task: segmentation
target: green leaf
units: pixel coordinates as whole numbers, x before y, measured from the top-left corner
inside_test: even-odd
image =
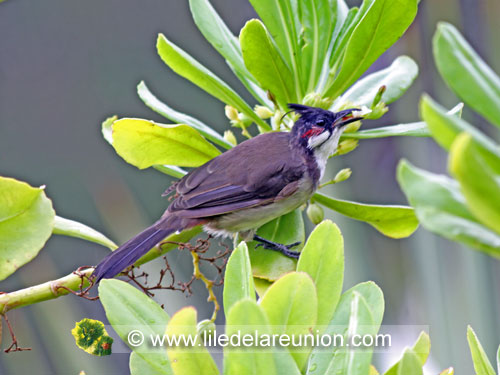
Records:
[[[253,76],[248,71],[245,66],[238,40],[229,29],[208,0],[190,0],[190,9],[195,23],[204,36],[211,44],[226,60],[229,66],[244,85],[255,98],[263,104],[267,102],[267,96],[265,92],[257,86],[257,82]]]
[[[184,51],[168,40],[163,34],[159,34],[157,42],[157,47],[158,53],[164,62],[175,72],[198,86],[214,97],[244,113],[263,129],[268,131],[272,128],[254,113],[251,107],[232,89],[227,84]]]
[[[171,164],[190,167],[198,167],[221,153],[213,145],[209,143],[194,129],[186,125],[168,125],[158,124],[148,120],[126,118],[113,122],[113,146],[118,154],[129,163],[141,169],[147,168],[154,165]]]
[[[437,175],[418,168],[412,165],[407,160],[403,160],[398,164],[397,179],[409,202],[415,209],[416,214],[421,224],[427,229],[432,232],[454,241],[458,241],[498,257],[500,256],[500,236],[481,225],[467,207],[465,199],[460,190],[459,183],[443,175]]]
[[[180,168],[176,166],[166,165],[154,165],[153,167],[159,171],[165,174],[172,176],[176,178],[182,178],[187,172]],[[102,124],[102,133],[105,140],[111,145],[113,145],[112,124],[117,120],[117,116],[113,116],[106,119]]]
[[[495,125],[500,126],[500,78],[473,49],[456,28],[450,24],[441,21],[433,39],[433,51],[436,64],[441,75],[449,87],[470,106]]]
[[[249,348],[227,347],[224,352],[224,375],[237,375],[241,374],[250,375],[270,374],[299,375],[300,373],[291,355],[282,348],[267,346]],[[269,326],[269,322],[263,309],[252,300],[247,299],[236,302],[227,314],[226,333],[229,337],[232,335],[237,335],[241,337],[248,335],[261,337],[270,336],[272,333]]]
[[[394,102],[402,96],[414,81],[418,74],[418,67],[414,60],[406,56],[400,56],[387,68],[371,74],[356,82],[340,99],[338,105],[336,102],[336,107],[348,102],[353,103],[358,106],[371,106],[375,97],[382,86],[386,87],[385,91],[382,95],[381,101],[387,104]]]
[[[413,122],[415,123],[402,124],[383,127],[351,133],[343,133],[340,139],[346,139],[350,138],[359,139],[368,139],[383,138],[395,136],[429,137],[431,135],[427,126],[426,122]]]
[[[452,146],[450,151],[449,166],[450,171],[459,182],[463,193],[466,199],[468,208],[484,225],[500,234],[500,198],[500,158],[486,152],[473,140],[472,136],[466,133],[463,133],[457,137]]]
[[[416,354],[412,349],[406,348],[405,350],[398,369],[397,375],[422,375],[423,373],[422,365],[419,358]]]
[[[274,334],[286,334],[292,336],[306,335],[315,327],[318,311],[318,304],[315,286],[313,281],[308,274],[300,272],[291,272],[278,279],[266,292],[260,300],[260,305],[267,314],[272,330]],[[292,351],[291,352],[300,370],[306,363],[311,347],[303,346]]]
[[[292,82],[295,86],[296,98],[302,98],[302,88],[305,83],[306,78],[300,74],[300,66],[298,57],[300,52],[300,47],[298,46],[299,34],[301,26],[298,17],[298,9],[297,0],[249,0],[253,7],[268,29],[284,59],[294,75]]]
[[[375,335],[378,331],[383,316],[383,294],[374,283],[370,282],[357,285],[344,293],[341,298],[334,315],[325,333],[331,336],[342,335],[344,343],[349,343],[354,334],[365,335]],[[322,375],[345,374],[360,375],[369,373],[373,348],[356,348],[352,346],[337,346],[332,349],[318,347],[313,350],[308,364],[307,375]]]
[[[241,242],[233,251],[228,260],[224,277],[224,286],[223,295],[224,311],[228,312],[233,305],[240,300],[247,298],[254,301],[256,300],[254,283],[248,250],[247,246],[245,242]]]
[[[53,234],[69,236],[78,238],[97,243],[106,247],[112,250],[116,249],[118,247],[116,244],[101,233],[79,222],[67,219],[55,215],[55,218],[53,230]]]
[[[296,260],[285,256],[278,252],[260,247],[256,248],[257,243],[251,240],[248,244],[253,273],[255,277],[270,281],[274,281],[284,274],[296,269]],[[301,210],[297,209],[291,212],[269,222],[264,225],[257,230],[258,235],[268,240],[279,243],[286,244],[291,244],[297,242],[303,242],[305,238],[304,224]],[[301,247],[300,245],[291,250],[300,251]]]
[[[424,366],[426,362],[430,352],[430,339],[428,334],[422,331],[415,344],[411,349],[413,353],[417,356],[420,362],[420,367]],[[403,358],[392,366],[391,368],[384,373],[384,375],[398,375],[400,372],[400,368],[404,359],[404,355]]]
[[[335,25],[337,14],[337,2],[328,0],[313,0],[309,1],[298,1],[298,12],[300,21],[302,26],[301,33],[301,43],[302,47],[300,56],[301,64],[301,74],[305,77],[306,87],[306,92],[314,91],[322,70],[322,66],[326,56]]]
[[[418,221],[415,215],[414,211],[411,207],[395,205],[381,205],[363,204],[344,200],[340,200],[329,197],[320,193],[316,193],[313,197],[314,201],[319,203],[350,218],[366,222],[383,234],[392,238],[404,238],[409,236],[418,228]]]
[[[247,22],[241,31],[240,36],[240,42],[244,61],[247,68],[265,90],[269,90],[276,98],[283,108],[286,108],[286,103],[297,102],[298,99],[294,91],[294,82],[292,73],[280,54],[266,30],[263,24],[258,19],[254,19]]]
[[[353,32],[347,44],[345,53],[340,71],[333,84],[326,91],[324,95],[330,97],[335,98],[353,84],[378,58],[385,51],[396,42],[411,24],[416,15],[417,9],[417,0],[375,0],[359,22]]]
[[[37,255],[51,235],[55,216],[51,201],[47,198],[44,192],[44,187],[36,188],[32,187],[26,183],[10,178],[0,177],[0,280],[5,279],[23,265],[31,261]]]
[[[297,265],[297,271],[307,272],[313,280],[317,290],[318,300],[318,309],[317,326],[327,325],[331,320],[341,294],[343,282],[344,268],[344,247],[342,235],[337,225],[328,220],[325,220],[317,226],[310,235],[303,249]]]
[[[75,324],[75,328],[71,332],[75,339],[76,344],[79,348],[92,355],[99,356],[104,356],[111,355],[112,351],[112,345],[114,340],[109,336],[102,322],[98,320],[89,319],[85,318]]]
[[[187,341],[189,337],[194,340],[194,346],[172,346],[167,349],[167,352],[174,375],[206,375],[219,374],[216,364],[208,351],[203,345],[201,339],[197,334],[197,315],[196,310],[192,307],[187,307],[180,310],[172,317],[168,323],[165,334],[171,337],[180,337],[184,336]]]
[[[423,122],[418,122],[388,126],[351,133],[343,133],[341,139],[347,138],[364,139],[382,138],[394,136],[403,136],[426,137],[432,136],[426,123],[422,121]],[[463,103],[460,103],[447,112],[448,115],[454,115],[460,118],[463,107]]]
[[[497,373],[500,374],[500,345],[497,351]]]
[[[186,124],[195,129],[206,138],[218,145],[227,149],[231,148],[234,146],[225,139],[211,127],[195,118],[175,110],[159,100],[149,89],[142,80],[137,87],[137,91],[138,95],[141,99],[149,108],[172,121],[173,121],[179,124]]]
[[[467,338],[469,345],[474,366],[475,371],[477,375],[495,375],[495,372],[488,358],[474,331],[471,326],[467,326]]]
[[[170,165],[153,165],[153,168],[163,173],[173,177],[176,178],[181,178],[188,173],[186,171],[179,167]]]
[[[163,335],[165,327],[169,320],[169,316],[158,304],[141,292],[129,284],[119,280],[109,279],[103,279],[99,284],[98,288],[99,296],[109,322],[120,337],[135,352],[155,370],[163,374],[173,374],[170,364],[164,349],[160,348],[156,350],[145,343],[139,346],[131,346],[128,337],[131,331],[137,330],[143,334],[146,339],[154,335]]]
[[[129,367],[131,375],[164,375],[165,371],[159,369],[152,365],[148,362],[143,359],[138,353],[133,351],[130,356],[129,363]],[[163,354],[150,354],[151,358],[153,359],[155,355],[159,358],[163,357],[165,355]],[[170,372],[171,374],[171,369]]]
[[[421,116],[428,125],[433,137],[444,149],[449,150],[456,137],[462,132],[467,132],[485,149],[493,154],[500,155],[500,149],[497,144],[476,128],[460,118],[446,113],[445,109],[434,101],[429,96],[425,95],[421,98],[420,108]]]

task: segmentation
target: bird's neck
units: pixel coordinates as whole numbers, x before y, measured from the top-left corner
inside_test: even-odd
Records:
[[[327,162],[329,157],[334,154],[337,149],[338,145],[343,129],[338,129],[332,133],[329,139],[319,146],[312,150],[313,151],[313,155],[317,164],[320,174],[320,181],[325,171]]]

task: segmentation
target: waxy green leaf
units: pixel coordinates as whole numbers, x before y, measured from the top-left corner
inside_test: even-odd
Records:
[[[325,333],[333,337],[340,335],[344,336],[344,343],[348,343],[354,334],[365,335],[365,334],[374,335],[378,332],[382,319],[384,308],[384,302],[381,290],[372,282],[365,282],[357,285],[342,294],[334,315],[327,328]],[[346,374],[361,375],[369,372],[373,348],[366,348],[362,350],[353,347],[336,345],[333,349],[318,347],[314,349],[308,362],[307,375],[323,375]]]
[[[387,68],[371,74],[356,82],[340,99],[336,105],[336,107],[348,102],[352,103],[357,106],[371,106],[375,97],[382,86],[386,87],[381,100],[384,103],[389,104],[400,98],[412,84],[418,74],[418,67],[414,60],[406,56],[400,56]]]
[[[429,96],[425,95],[421,98],[420,108],[421,116],[428,126],[436,142],[441,145],[444,149],[449,150],[456,137],[463,132],[469,133],[480,146],[493,154],[500,155],[500,147],[490,138],[476,128],[457,116],[454,116],[447,112],[444,108],[434,101]]]
[[[55,215],[55,218],[53,230],[53,234],[63,235],[78,238],[97,243],[106,247],[112,250],[116,249],[118,247],[115,243],[99,232],[90,227],[78,222],[60,217]]]
[[[350,218],[366,222],[383,234],[389,237],[396,238],[404,238],[409,236],[418,228],[418,221],[415,215],[414,211],[411,207],[395,205],[382,205],[364,204],[350,201],[335,199],[319,193],[315,193],[313,197],[314,201],[321,204]]]
[[[129,368],[131,375],[165,375],[166,373],[164,369],[158,368],[145,360],[137,353],[133,351],[130,355],[129,362]],[[153,363],[154,361],[154,355],[159,357],[164,356],[163,352],[162,354],[151,354],[150,356]]]
[[[500,197],[500,158],[485,151],[473,140],[472,136],[466,133],[462,133],[455,140],[451,147],[450,153],[449,164],[450,171],[459,182],[467,203],[468,208],[484,225],[500,234],[500,200],[495,198]]]
[[[193,117],[177,111],[160,101],[149,89],[142,80],[137,87],[137,91],[138,95],[145,104],[154,111],[174,122],[188,125],[195,129],[207,139],[224,148],[228,149],[234,147],[231,143],[224,139],[224,137],[218,133],[210,126]]]
[[[441,75],[449,87],[472,108],[494,124],[500,127],[500,78],[473,49],[456,28],[450,24],[441,21],[433,39],[433,51],[436,64]]]
[[[314,281],[317,290],[318,300],[318,311],[317,326],[327,325],[331,320],[341,294],[343,282],[344,268],[344,249],[343,238],[337,225],[328,220],[326,220],[316,226],[310,235],[303,249],[297,265],[297,271],[307,272]]]
[[[259,87],[255,79],[246,68],[243,59],[238,40],[232,33],[218,14],[208,0],[190,0],[189,3],[192,16],[198,28],[215,49],[225,58],[229,66],[247,89],[257,100],[263,104],[268,103],[266,92]]]
[[[308,274],[301,272],[292,272],[285,275],[272,284],[260,300],[260,305],[268,316],[273,334],[286,334],[290,336],[306,335],[314,328],[316,323],[318,310],[318,304],[315,286],[313,281]],[[302,369],[306,362],[311,347],[303,346],[291,352],[299,368]]]
[[[277,347],[267,346],[259,347],[255,346],[250,348],[226,348],[224,358],[224,375],[237,375],[241,374],[250,375],[270,374],[281,375],[299,375],[300,373],[292,357],[285,349]],[[272,331],[269,325],[269,321],[263,309],[253,300],[246,299],[236,302],[227,314],[226,332],[227,336],[236,335],[240,336],[249,335],[256,337],[272,336]]]
[[[219,374],[216,364],[207,349],[203,346],[201,338],[197,334],[197,311],[192,307],[186,307],[174,314],[168,323],[165,334],[171,337],[185,337],[187,341],[189,337],[194,340],[194,346],[172,346],[167,349],[167,353],[174,375],[212,375]]]
[[[352,33],[348,42],[340,71],[333,84],[325,91],[324,95],[330,97],[335,98],[342,93],[354,83],[375,61],[384,52],[396,42],[411,24],[416,15],[417,9],[417,0],[375,0],[363,16]]]
[[[294,82],[292,73],[280,54],[267,31],[261,21],[254,19],[247,22],[241,31],[240,36],[240,42],[244,60],[247,68],[257,80],[265,90],[269,90],[284,109],[288,103],[299,101],[294,90]]]
[[[293,78],[291,82],[295,85],[295,96],[302,99],[306,76],[301,75],[299,59],[300,49],[298,44],[301,25],[298,18],[298,9],[297,0],[249,0],[253,7],[266,26],[276,45],[291,71]]]
[[[426,362],[430,352],[430,339],[428,334],[422,331],[415,344],[411,349],[413,353],[417,356],[420,362],[420,367],[424,366]],[[401,372],[403,361],[405,361],[405,358],[403,354],[403,358],[392,366],[392,367],[383,374],[385,375],[397,375]],[[406,358],[406,366],[408,366],[408,358]]]
[[[99,284],[98,290],[100,299],[108,319],[113,328],[123,341],[128,344],[135,353],[140,356],[142,360],[147,362],[149,366],[159,373],[166,374],[174,374],[171,367],[166,353],[163,348],[154,349],[145,343],[143,345],[135,346],[130,345],[129,336],[130,332],[134,330],[139,330],[146,339],[153,335],[162,335],[169,320],[168,314],[152,299],[148,297],[128,283],[119,280],[109,279],[103,279]]]
[[[247,298],[255,301],[256,299],[254,283],[248,250],[247,246],[245,242],[241,242],[233,251],[230,256],[227,263],[225,272],[224,281],[223,299],[224,307],[224,311],[228,312],[233,305],[240,300]]]
[[[304,77],[306,92],[310,92],[314,91],[322,70],[323,63],[326,57],[331,38],[335,27],[335,21],[337,17],[337,1],[323,0],[311,0],[309,1],[298,1],[298,13],[300,22],[302,26],[300,35],[302,48],[300,56],[301,64],[301,73]]]
[[[301,244],[291,249],[299,252],[305,239],[305,232],[303,219],[301,210],[297,209],[291,212],[269,222],[264,225],[257,230],[258,235],[268,240],[287,245],[297,242],[301,242]],[[256,247],[257,244],[254,240],[248,243],[249,252],[254,276],[263,279],[270,281],[274,281],[284,274],[296,269],[296,260],[285,256],[276,251],[265,249],[262,247]]]
[[[10,178],[0,177],[0,280],[5,279],[26,263],[30,262],[37,255],[51,235],[54,223],[55,214],[50,200],[46,197],[43,187],[37,188],[32,187],[26,183]]]
[[[157,49],[160,56],[165,63],[175,72],[179,75],[187,79],[226,104],[230,105],[246,115],[256,123],[261,128],[270,132],[271,127],[256,115],[250,106],[232,89],[227,84],[188,54],[177,46],[168,40],[163,34],[159,34],[157,42]]]
[[[350,133],[343,133],[341,137],[343,139],[353,138],[354,139],[368,139],[383,138],[397,136],[429,137],[431,135],[427,126],[426,122],[415,122],[413,123],[394,125]]]
[[[468,208],[464,197],[457,182],[443,175],[437,175],[415,167],[407,161],[403,160],[398,164],[397,179],[410,204],[415,208],[415,212],[421,224],[428,230],[451,240],[458,241],[500,258],[500,236],[480,224]]]
[[[147,168],[154,165],[170,164],[191,167],[199,166],[219,155],[220,151],[207,141],[194,129],[186,125],[164,125],[141,119],[125,118],[114,122],[112,126],[113,130],[113,146],[118,154],[129,163],[141,169]]]
[[[495,371],[493,367],[488,359],[486,354],[474,331],[471,326],[467,326],[467,337],[476,374],[481,375],[495,375]]]
[[[415,352],[411,348],[406,348],[404,352],[403,356],[398,367],[397,375],[423,375],[422,365],[419,358]]]

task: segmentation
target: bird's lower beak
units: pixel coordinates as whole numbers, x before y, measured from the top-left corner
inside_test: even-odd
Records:
[[[352,115],[345,116],[337,120],[334,124],[335,127],[343,127],[350,123],[364,119],[363,118],[363,116],[354,116],[351,114]]]

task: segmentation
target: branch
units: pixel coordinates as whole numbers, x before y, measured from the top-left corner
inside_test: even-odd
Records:
[[[61,296],[69,294],[71,290],[76,292],[90,285],[88,279],[95,268],[88,268],[78,273],[73,273],[61,278],[9,293],[0,294],[0,314],[4,315],[7,311],[21,307],[57,298]],[[160,256],[177,247],[176,242],[187,242],[193,237],[202,231],[200,226],[182,232],[179,234],[174,234],[169,236],[164,240],[169,242],[160,247],[155,247],[137,261],[134,265],[137,266],[144,264]]]

